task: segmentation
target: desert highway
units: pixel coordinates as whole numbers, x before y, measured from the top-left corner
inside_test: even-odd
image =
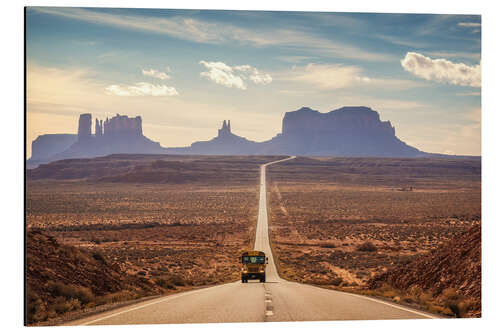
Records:
[[[195,323],[287,321],[305,321],[399,319],[436,318],[429,314],[395,304],[368,297],[320,288],[308,285],[291,282],[281,279],[277,272],[269,241],[266,190],[266,167],[272,164],[295,158],[292,157],[262,165],[260,169],[260,190],[259,209],[254,249],[264,251],[270,259],[266,269],[266,284],[251,280],[244,284],[240,281],[166,296],[124,307],[68,323],[66,325],[105,325],[138,324]]]

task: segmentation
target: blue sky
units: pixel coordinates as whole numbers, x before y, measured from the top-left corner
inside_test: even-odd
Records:
[[[76,133],[78,114],[89,111],[94,117],[103,118],[119,113],[131,116],[142,115],[145,135],[167,147],[190,145],[193,141],[212,139],[222,119],[230,119],[235,133],[257,141],[267,140],[280,132],[283,113],[307,106],[325,113],[343,106],[362,105],[371,107],[396,127],[396,135],[409,144],[428,152],[481,155],[481,16],[454,15],[376,14],[296,12],[221,11],[31,7],[26,11],[28,145],[41,133]]]

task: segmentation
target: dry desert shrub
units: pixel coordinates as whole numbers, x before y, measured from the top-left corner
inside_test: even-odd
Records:
[[[341,277],[337,277],[330,281],[331,285],[335,286],[339,286],[344,282],[342,278]]]
[[[456,289],[452,288],[447,288],[442,292],[441,299],[444,304],[457,318],[461,318],[465,317],[473,304],[473,301],[457,293]]]
[[[359,245],[357,248],[358,251],[367,252],[373,252],[377,251],[377,248],[372,242],[368,241]]]
[[[78,286],[69,284],[65,284],[59,281],[55,282],[49,281],[48,285],[50,290],[53,295],[57,296],[62,297],[67,300],[71,300],[73,299],[77,300],[84,305],[94,300],[95,297],[90,289],[82,286]]]

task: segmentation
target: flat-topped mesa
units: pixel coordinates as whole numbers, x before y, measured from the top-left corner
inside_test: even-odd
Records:
[[[391,136],[395,136],[395,128],[391,125],[390,121],[381,121],[380,117],[378,112],[373,110],[368,107],[360,106],[358,107],[343,107],[339,109],[331,111],[327,114],[332,114],[333,116],[343,120],[344,124],[349,124],[355,128],[366,129],[376,129],[380,131],[388,134]]]
[[[100,126],[100,130],[103,130],[102,136],[106,137],[135,136],[142,136],[142,120],[140,116],[134,118],[130,118],[125,115],[120,115],[118,114],[110,119],[106,118],[103,125],[101,120]],[[95,136],[98,136],[97,132]]]
[[[322,113],[307,107],[303,107],[298,110],[285,113],[282,124],[282,135],[274,138],[270,142],[273,147],[271,151],[298,155],[351,156],[361,156],[408,157],[424,155],[419,150],[406,144],[396,137],[395,129],[389,121],[381,121],[378,112],[363,106],[351,106],[340,108],[326,113]]]
[[[358,131],[363,130],[376,131],[380,133],[385,133],[391,136],[395,136],[395,130],[389,121],[381,121],[378,113],[370,108],[362,106],[357,107],[345,107],[325,113],[321,113],[308,107],[303,107],[296,111],[286,113],[282,123],[282,131],[283,135],[289,135],[302,134],[310,132],[318,133],[319,132],[343,132],[349,130],[354,130]]]

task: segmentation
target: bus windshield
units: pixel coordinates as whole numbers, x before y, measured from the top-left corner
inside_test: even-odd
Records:
[[[243,256],[242,259],[242,263],[245,264],[265,264],[265,256]]]

